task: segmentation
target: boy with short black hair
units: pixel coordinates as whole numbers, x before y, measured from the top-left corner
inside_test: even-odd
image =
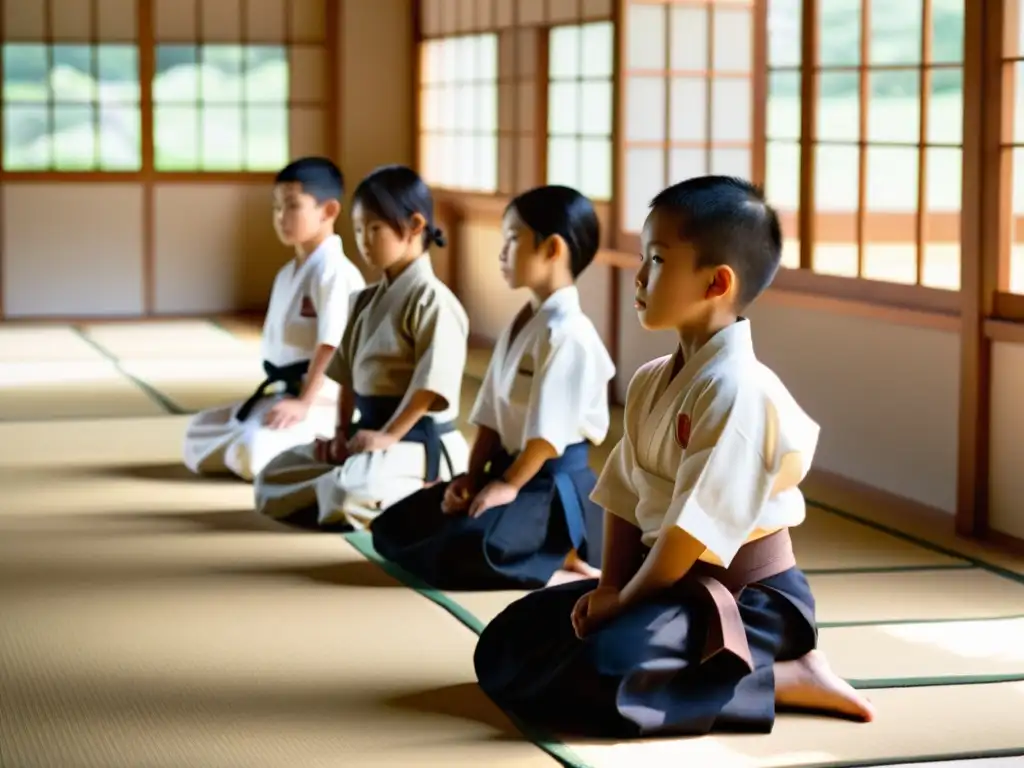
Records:
[[[654,199],[642,234],[643,260],[637,276],[635,307],[645,330],[674,330],[680,342],[676,353],[647,363],[633,376],[627,395],[624,436],[612,453],[590,498],[606,510],[601,579],[567,584],[535,592],[512,604],[484,630],[474,661],[481,686],[496,702],[521,716],[558,727],[582,727],[609,736],[693,735],[726,728],[766,733],[773,727],[776,705],[829,712],[865,721],[874,717],[871,705],[831,670],[816,647],[814,599],[794,556],[788,530],[805,519],[805,502],[798,486],[810,468],[820,429],[796,402],[776,375],[756,359],[745,309],[770,284],[780,264],[781,238],[778,218],[757,188],[740,179],[712,176],[688,180],[665,190]]]
[[[262,358],[266,378],[246,402],[199,412],[189,423],[186,433],[183,462],[195,473],[230,473],[251,481],[272,458],[284,451],[333,431],[334,405],[330,402],[317,402],[325,381],[325,371],[347,323],[350,295],[366,286],[360,271],[345,257],[340,237],[333,231],[342,206],[343,175],[331,160],[321,157],[305,157],[291,163],[278,173],[273,192],[274,227],[282,243],[294,249],[295,257],[278,272],[272,289],[262,335]]]

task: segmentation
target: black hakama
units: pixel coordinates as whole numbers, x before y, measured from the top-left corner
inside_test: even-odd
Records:
[[[612,738],[705,734],[714,730],[770,733],[775,719],[774,662],[800,658],[816,646],[814,600],[804,574],[795,566],[745,585],[725,587],[713,572],[725,573],[724,569],[709,566],[695,569],[675,587],[656,598],[632,608],[580,641],[571,624],[571,613],[578,599],[598,585],[595,580],[573,582],[533,592],[509,606],[484,629],[475,651],[474,664],[481,688],[500,706],[525,721],[552,729]]]
[[[383,512],[370,526],[376,551],[434,587],[447,590],[532,589],[544,586],[562,565],[571,548],[582,558],[599,568],[603,531],[603,510],[588,499],[597,479],[588,462],[589,443],[569,445],[561,457],[548,461],[510,504],[488,510],[478,517],[446,514],[440,509],[448,483],[434,485],[401,500]],[[486,480],[499,479],[515,458],[504,453],[490,462]]]

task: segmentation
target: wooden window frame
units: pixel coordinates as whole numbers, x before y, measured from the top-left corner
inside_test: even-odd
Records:
[[[989,32],[989,38],[1001,37],[990,44],[998,53],[998,60],[991,56],[986,63],[990,69],[985,74],[986,80],[993,85],[988,95],[993,101],[986,101],[986,115],[990,125],[985,136],[989,140],[990,172],[986,180],[988,198],[993,204],[994,235],[987,243],[987,252],[983,252],[988,271],[995,273],[996,288],[991,315],[993,319],[1024,324],[1024,294],[1010,292],[1011,253],[1014,244],[1024,248],[1024,212],[1014,214],[1013,205],[1013,188],[1016,183],[1014,176],[1013,155],[1015,151],[1024,153],[1024,143],[1014,142],[1015,98],[1018,70],[1024,71],[1024,46],[1019,43],[1024,4],[1019,0],[1002,0],[1000,27],[1003,33]],[[989,23],[995,24],[995,11]]]
[[[583,165],[583,142],[595,139],[608,142],[609,158],[608,196],[604,197],[592,197],[592,202],[612,204],[614,198],[614,156],[615,152],[614,129],[614,111],[609,117],[609,134],[588,134],[579,125],[574,133],[552,134],[550,124],[550,88],[552,84],[573,83],[581,96],[584,84],[591,83],[607,84],[610,92],[609,104],[614,106],[615,78],[615,32],[614,21],[577,20],[572,22],[552,22],[544,31],[545,70],[543,74],[546,112],[544,123],[544,166],[549,165],[550,148],[553,140],[568,139],[574,143],[579,168]],[[582,71],[584,58],[582,40],[583,28],[595,24],[608,24],[611,28],[612,70],[608,76],[585,75]],[[572,77],[562,77],[552,78],[550,71],[551,39],[556,29],[576,29],[580,36],[578,73]],[[546,171],[541,178],[544,184],[552,183]],[[577,103],[577,107],[582,114],[582,105]]]
[[[140,113],[141,166],[138,170],[120,171],[6,170],[0,162],[0,182],[37,183],[69,182],[74,183],[189,183],[200,182],[223,183],[271,183],[276,175],[275,171],[191,170],[160,171],[155,168],[155,150],[153,84],[157,46],[183,44],[202,47],[202,3],[217,0],[194,0],[197,31],[195,39],[178,41],[168,38],[157,42],[155,25],[157,0],[138,0],[136,7],[136,39],[139,86],[138,108]],[[293,35],[293,3],[301,0],[282,0],[284,35],[280,45],[288,50],[297,45],[318,45],[324,48],[324,99],[315,103],[324,113],[325,151],[330,156],[337,156],[341,146],[341,126],[339,92],[341,55],[334,32],[339,26],[342,0],[323,0],[325,34],[323,40],[313,42]],[[50,0],[33,0],[45,2],[43,44],[50,44],[53,38]],[[92,34],[84,44],[94,46],[103,45],[96,32],[97,1],[90,0]],[[248,0],[239,0],[242,27],[245,23]],[[303,107],[305,102],[288,100],[289,115],[292,106]],[[0,19],[6,4],[22,0],[0,0]],[[0,148],[4,140],[4,124],[0,119]],[[239,45],[246,45],[245,36],[240,32]],[[0,57],[0,83],[3,77],[3,65]]]
[[[503,35],[528,33],[535,35],[535,60],[531,62],[535,99],[531,170],[535,177],[532,186],[545,184],[547,172],[547,120],[549,32],[552,27],[577,25],[597,21],[612,21],[614,28],[613,106],[618,100],[619,26],[616,22],[620,0],[464,0],[416,0],[415,42],[417,51],[414,89],[416,94],[415,153],[416,168],[422,168],[422,84],[421,69],[424,41],[467,34],[494,33],[499,36],[499,116],[504,108],[501,102],[501,84],[524,81],[518,59],[521,50],[518,40],[514,40],[513,72],[507,72],[508,61],[502,63],[501,48]],[[475,192],[432,186],[435,202],[451,222],[464,221],[499,223],[509,201],[521,190],[503,191],[501,182],[509,170],[503,167],[499,142],[498,167],[499,191],[492,193]],[[613,203],[597,202],[595,207],[602,224],[602,248],[610,249],[613,237]],[[613,175],[612,186],[614,198],[617,172],[617,119],[613,115],[612,156]],[[586,10],[587,3],[608,5],[608,12]],[[519,125],[518,103],[510,106],[514,124]],[[601,255],[603,261],[614,263],[615,255],[606,249]],[[502,130],[499,117],[499,139],[511,133]],[[475,11],[458,13],[475,3]],[[457,19],[441,31],[449,17]],[[519,152],[514,150],[512,163],[518,162]]]
[[[964,179],[960,217],[961,285],[960,291],[876,280],[815,273],[810,269],[819,216],[800,216],[799,211],[814,210],[814,140],[817,118],[815,77],[801,77],[801,170],[800,203],[797,214],[784,223],[797,229],[801,250],[801,269],[781,269],[770,291],[779,298],[801,304],[824,301],[849,312],[948,330],[958,329],[970,303],[963,295],[977,259],[996,274],[984,319],[989,334],[1018,335],[1008,324],[1024,322],[1024,296],[1007,292],[1012,167],[1005,151],[997,162],[991,157],[996,147],[1005,147],[1010,139],[994,137],[990,128],[981,157],[989,157],[984,183],[993,206],[981,212],[970,196],[981,193],[978,181],[972,188],[968,141],[981,126],[968,104],[987,111],[986,125],[1009,118],[1013,97],[1012,67],[1004,62],[1002,44],[1016,35],[1014,23],[1021,12],[1021,0],[1000,0],[999,23],[1006,19],[1006,32],[995,55],[986,47],[984,56],[968,37],[982,33],[965,27],[964,59],[960,65],[938,61],[939,66],[963,66],[964,121],[962,151]],[[640,237],[623,231],[619,209],[624,191],[624,149],[622,140],[625,106],[622,87],[627,36],[624,29],[630,0],[614,0],[612,15],[616,45],[613,84],[613,193],[610,205],[600,204],[604,236],[599,261],[616,268],[635,269]],[[754,39],[752,180],[763,185],[767,142],[767,0],[753,0]],[[508,194],[480,195],[438,189],[438,199],[461,218],[497,220],[509,198]],[[816,62],[819,43],[817,16],[819,0],[804,0],[802,7],[800,72],[807,74],[806,62]],[[915,241],[922,242],[929,231],[950,229],[955,213],[937,212],[924,216],[905,214],[915,220]],[[936,68],[925,57],[912,68],[921,73],[922,88],[919,96],[924,102],[930,93],[927,73]],[[1003,240],[981,243],[975,235],[981,215]],[[928,45],[930,0],[923,0],[922,47]],[[547,152],[545,136],[535,135],[538,167],[542,165]],[[861,229],[886,229],[886,214],[876,213],[877,221],[857,225]],[[537,83],[537,113],[546,110],[546,90]],[[920,133],[927,138],[927,113],[922,111]],[[1024,224],[1014,221],[1019,241],[1024,241]],[[932,143],[919,141],[916,148],[923,154]],[[857,71],[876,69],[862,59]],[[995,13],[988,10],[986,29],[990,29]],[[870,45],[870,34],[862,34],[862,45]],[[547,45],[547,35],[540,35],[539,48]],[[919,183],[919,197],[926,193],[926,186]],[[1009,135],[1009,126],[1001,125],[1002,135]],[[561,24],[547,23],[541,27],[546,30]],[[674,0],[647,0],[667,4]],[[992,82],[998,71],[998,87]],[[438,0],[450,4],[461,0]]]
[[[155,140],[152,84],[155,72],[156,35],[155,22],[156,0],[137,0],[135,21],[139,84],[140,136],[142,159],[141,169],[133,171],[6,171],[0,162],[0,236],[2,236],[2,208],[4,185],[8,183],[82,183],[139,184],[142,190],[142,249],[143,314],[147,317],[155,316],[155,194],[157,185],[209,183],[248,185],[270,185],[276,176],[276,172],[198,171],[156,171],[154,166]],[[325,37],[318,44],[323,46],[326,71],[324,77],[325,97],[323,103],[326,155],[338,158],[342,145],[342,123],[340,114],[341,52],[336,34],[340,26],[343,0],[323,0]],[[283,5],[286,27],[284,46],[304,43],[291,35],[292,0],[285,0]],[[89,44],[100,44],[95,33],[96,1],[91,0],[93,33]],[[0,0],[0,19],[4,18],[4,4],[26,0]],[[3,145],[4,121],[0,118],[0,149]],[[200,18],[200,0],[192,0],[196,5],[196,17]],[[0,56],[0,83],[3,83],[3,62]],[[0,288],[3,283],[3,266],[0,260]],[[0,290],[0,319],[4,317]],[[50,28],[43,30],[52,39]],[[247,0],[241,0],[243,12]]]
[[[616,85],[623,94],[618,105],[619,141],[615,151],[621,154],[621,168],[625,171],[628,149],[654,149],[663,152],[662,179],[659,189],[667,185],[670,173],[671,151],[675,149],[700,150],[704,155],[706,172],[710,172],[713,152],[717,149],[725,150],[736,149],[750,152],[751,181],[763,185],[764,174],[766,67],[766,6],[763,0],[737,0],[720,4],[715,0],[621,0],[620,23],[622,29],[623,49],[628,46],[629,7],[633,6],[664,7],[666,12],[664,35],[665,60],[662,68],[630,68],[625,50],[620,51],[620,63],[615,72]],[[665,82],[664,138],[660,140],[627,139],[625,129],[628,87],[627,80],[632,77],[658,78]],[[749,71],[717,69],[715,65],[714,37],[715,16],[722,8],[748,8],[751,15],[751,58]],[[716,139],[713,129],[714,83],[719,80],[741,80],[750,84],[751,98],[751,120],[748,142]],[[672,67],[672,26],[671,11],[673,7],[702,9],[707,13],[705,66],[698,70],[677,70]],[[699,140],[677,140],[672,137],[672,84],[675,79],[703,80],[706,86],[704,138]],[[615,239],[617,249],[630,255],[631,266],[635,267],[636,260],[632,255],[640,253],[640,234],[625,227],[627,193],[624,173],[619,176],[613,195],[621,223]]]
[[[500,162],[500,129],[498,113],[498,103],[501,81],[498,66],[500,36],[496,33],[475,31],[467,32],[460,31],[456,34],[422,40],[417,43],[417,59],[419,63],[416,78],[417,125],[415,138],[417,165],[422,173],[423,167],[421,161],[425,156],[424,145],[429,145],[431,138],[457,139],[461,137],[474,141],[480,137],[492,138],[494,142],[494,165],[493,169],[494,190],[476,189],[470,187],[446,186],[427,177],[427,181],[435,188],[461,194],[496,195],[500,180],[499,172]],[[495,92],[495,122],[493,130],[488,133],[474,128],[467,132],[449,126],[442,129],[434,128],[428,129],[423,126],[423,114],[426,101],[424,92],[428,90],[429,85],[466,86],[478,86],[493,87]],[[493,38],[495,60],[494,79],[475,79],[471,77],[446,83],[424,83],[422,77],[425,61],[429,56],[429,50],[432,45],[471,39],[475,41],[488,37]],[[454,105],[456,114],[460,111],[458,103]]]
[[[924,250],[929,231],[961,226],[967,189],[961,191],[961,213],[927,213],[926,151],[936,144],[928,142],[928,104],[930,96],[930,73],[937,68],[965,68],[965,61],[959,64],[931,62],[931,0],[922,0],[921,46],[919,63],[898,66],[874,66],[870,60],[871,32],[870,22],[871,0],[861,0],[859,63],[846,67],[823,67],[820,63],[820,0],[802,0],[800,71],[801,75],[800,203],[796,214],[800,247],[800,269],[781,269],[773,287],[777,289],[867,303],[883,309],[906,310],[946,316],[952,320],[959,314],[961,301],[958,291],[920,285]],[[917,211],[913,213],[869,212],[866,205],[867,149],[873,146],[887,146],[887,142],[872,141],[868,135],[869,83],[872,72],[897,70],[918,72],[919,127],[917,145],[899,144],[918,151]],[[819,228],[845,229],[850,216],[847,212],[831,214],[817,211],[816,188],[816,148],[824,143],[858,147],[858,203],[855,218],[858,277],[846,277],[813,271],[814,246],[820,241]],[[857,142],[818,141],[818,75],[823,72],[857,72],[859,93],[859,126]],[[886,231],[902,232],[912,228],[915,233],[917,284],[905,284],[863,277],[865,244]],[[978,86],[963,77],[964,101],[969,100],[969,90]],[[758,14],[767,19],[767,0],[755,0],[762,7]],[[759,103],[767,103],[767,89],[756,97]],[[961,233],[961,261],[966,247]]]

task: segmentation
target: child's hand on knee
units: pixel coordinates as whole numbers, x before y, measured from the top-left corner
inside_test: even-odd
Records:
[[[470,505],[469,516],[477,517],[483,514],[489,509],[506,505],[512,503],[518,497],[518,488],[506,482],[500,480],[496,480],[487,484],[475,497]]]
[[[295,425],[303,421],[309,413],[310,406],[298,398],[287,398],[275,404],[267,413],[263,423],[271,429],[284,429]]]
[[[573,627],[578,638],[582,639],[596,630],[619,614],[622,609],[619,590],[608,586],[599,586],[582,596],[574,606],[571,617]]]
[[[468,474],[458,476],[451,481],[445,491],[441,506],[442,512],[448,514],[464,513],[468,508],[475,494],[475,486]]]

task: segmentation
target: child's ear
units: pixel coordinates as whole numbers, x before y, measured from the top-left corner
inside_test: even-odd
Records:
[[[421,213],[414,213],[411,217],[409,221],[408,233],[411,238],[421,237],[427,226],[426,218]]]
[[[705,298],[710,299],[722,297],[728,295],[736,285],[736,276],[731,267],[725,265],[721,265],[714,270],[711,277],[711,282],[706,291]]]
[[[569,251],[567,243],[560,235],[555,234],[548,237],[544,243],[543,252],[548,259],[555,260],[563,256],[568,256]]]
[[[323,204],[323,209],[325,218],[336,219],[340,216],[341,210],[341,203],[337,200],[332,199]]]

